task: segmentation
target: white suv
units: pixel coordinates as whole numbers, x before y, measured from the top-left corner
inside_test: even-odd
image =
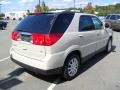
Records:
[[[98,53],[102,51],[105,51],[110,52],[112,48],[112,41],[113,37],[112,34],[113,34],[111,29],[109,29],[109,24],[105,24],[105,26],[99,19],[99,18],[94,15],[88,14],[77,13],[69,12],[65,12],[61,13],[38,13],[32,14],[25,18],[15,29],[12,34],[12,46],[10,50],[11,59],[16,63],[23,67],[33,71],[33,72],[40,73],[46,75],[60,74],[61,73],[65,79],[70,80],[76,77],[80,68],[81,64],[85,62],[89,58]]]

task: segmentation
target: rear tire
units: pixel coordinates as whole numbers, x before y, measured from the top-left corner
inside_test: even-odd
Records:
[[[67,80],[71,80],[75,78],[78,74],[78,72],[80,68],[80,59],[79,55],[78,55],[75,53],[71,54],[67,57],[67,58],[63,68],[63,78]]]

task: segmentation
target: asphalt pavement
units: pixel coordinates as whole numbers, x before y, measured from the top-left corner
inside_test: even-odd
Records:
[[[34,73],[28,71],[12,62],[9,57],[9,51],[11,44],[11,33],[19,22],[20,21],[9,21],[8,28],[7,26],[6,30],[0,30],[0,90],[120,90],[120,32],[114,32],[113,49],[111,53],[109,54],[101,53],[97,55],[91,59],[81,66],[81,69],[79,75],[74,80],[68,81],[63,80],[59,75],[51,76],[38,75]]]

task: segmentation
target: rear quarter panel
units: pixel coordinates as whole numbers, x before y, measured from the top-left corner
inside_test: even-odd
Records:
[[[63,56],[64,60],[65,59],[69,53],[73,51],[78,50],[83,51],[79,49],[82,48],[79,46],[82,46],[83,42],[82,41],[78,41],[78,36],[76,36],[78,32],[79,18],[80,15],[79,14],[75,14],[75,15],[71,23],[66,31],[59,41],[56,42],[58,43],[53,44],[55,45],[45,47],[46,51],[46,54],[53,54],[63,52],[64,53]],[[78,44],[81,43],[81,45]]]

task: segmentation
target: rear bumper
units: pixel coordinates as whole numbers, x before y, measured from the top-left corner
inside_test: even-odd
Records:
[[[10,50],[10,54],[12,61],[21,66],[28,69],[34,71],[32,72],[40,73],[46,75],[60,74],[62,72],[62,68],[64,63],[64,60],[63,53],[59,53],[51,55],[46,55],[46,57],[40,60],[39,60],[29,57],[22,55],[22,53],[19,53],[15,51],[15,50],[11,48]]]
[[[48,70],[42,70],[35,67],[31,66],[28,65],[18,61],[12,58],[12,57],[11,55],[11,60],[15,63],[21,66],[21,67],[25,67],[24,68],[36,73],[46,75],[52,75],[61,74],[62,72],[62,67],[54,69]]]

